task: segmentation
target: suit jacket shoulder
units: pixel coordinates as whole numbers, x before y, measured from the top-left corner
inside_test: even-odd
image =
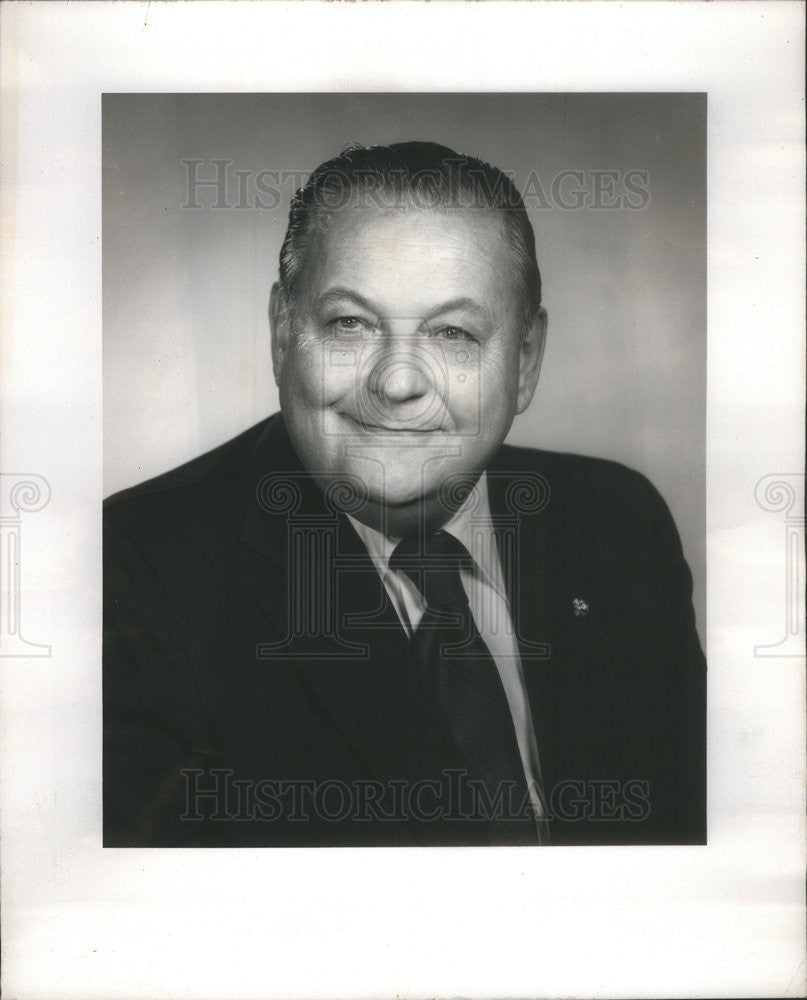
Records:
[[[223,515],[232,515],[231,507],[220,506],[223,500],[237,498],[243,504],[242,493],[256,447],[277,418],[269,418],[243,432],[233,439],[182,465],[141,483],[116,493],[104,500],[104,515],[106,520],[122,525],[129,524],[144,528],[158,524],[179,507],[202,511],[206,507]]]

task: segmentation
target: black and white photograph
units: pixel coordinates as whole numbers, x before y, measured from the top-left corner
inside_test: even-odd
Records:
[[[524,1000],[805,995],[805,752],[804,6],[791,2],[530,2],[250,0],[1,3],[0,8],[0,690],[1,990],[13,1000]]]
[[[693,606],[689,551],[704,585],[706,100],[705,94],[189,95],[104,95],[104,268],[105,434],[111,478],[135,480],[197,440],[204,454],[110,496],[104,509],[105,842],[110,846],[402,846],[705,843],[705,664]],[[687,531],[687,553],[655,481],[664,480]]]

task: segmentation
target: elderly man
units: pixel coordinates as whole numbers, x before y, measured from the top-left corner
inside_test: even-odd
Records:
[[[273,359],[282,412],[182,468],[109,499],[105,514],[105,844],[199,846],[704,843],[705,666],[694,628],[690,577],[669,512],[651,485],[637,473],[604,461],[503,446],[513,418],[531,403],[539,375],[547,325],[532,231],[522,200],[509,179],[496,168],[432,142],[350,149],[319,167],[294,199],[270,306]]]

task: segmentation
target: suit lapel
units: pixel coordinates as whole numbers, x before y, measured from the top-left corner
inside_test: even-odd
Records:
[[[519,510],[516,500],[519,494],[518,483],[529,484],[536,474],[508,468],[501,459],[488,473],[488,488],[492,519],[514,627],[523,664],[547,660],[551,655],[551,621],[549,609],[552,573],[546,514],[543,509],[537,511]]]

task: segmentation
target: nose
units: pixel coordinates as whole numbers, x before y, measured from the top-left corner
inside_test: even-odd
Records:
[[[398,404],[421,399],[429,393],[431,386],[427,360],[411,339],[406,341],[391,339],[375,358],[368,382],[369,391],[385,402]]]

